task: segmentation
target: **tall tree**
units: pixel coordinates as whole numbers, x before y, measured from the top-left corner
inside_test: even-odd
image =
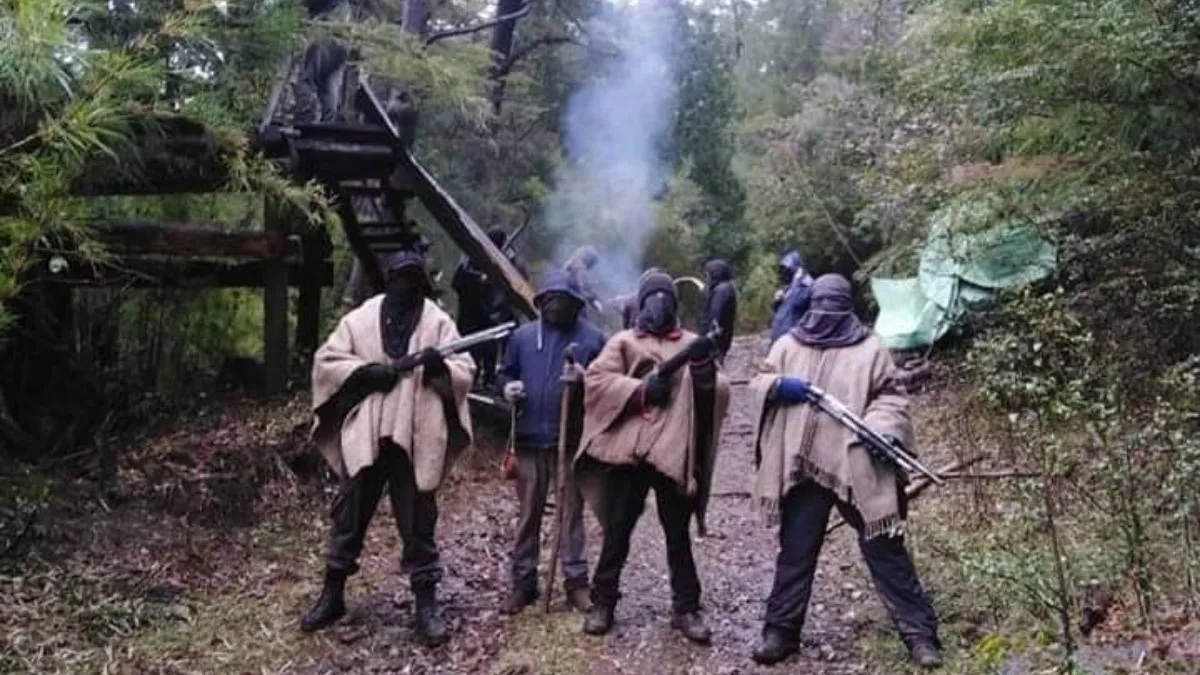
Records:
[[[690,9],[684,21],[680,62],[678,114],[674,134],[677,157],[687,166],[689,179],[701,190],[704,202],[703,220],[693,225],[704,228],[703,246],[708,255],[726,258],[741,264],[747,260],[752,242],[751,234],[744,229],[745,191],[733,168],[735,149],[735,130],[739,113],[734,76],[735,38],[718,29],[716,18],[710,10]]]

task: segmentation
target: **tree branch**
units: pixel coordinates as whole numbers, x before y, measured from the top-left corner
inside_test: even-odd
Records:
[[[576,40],[569,36],[546,36],[535,40],[512,52],[506,60],[497,66],[493,74],[496,78],[505,76],[509,74],[517,61],[527,56],[540,47],[564,44],[579,44]]]
[[[438,32],[428,37],[425,41],[425,45],[428,46],[443,39],[476,33],[496,26],[507,21],[512,21],[520,18],[528,14],[532,8],[531,2],[527,2],[520,10],[509,14],[497,17],[493,20],[472,26]]]

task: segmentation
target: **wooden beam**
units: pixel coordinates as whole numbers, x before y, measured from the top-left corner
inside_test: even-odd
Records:
[[[279,232],[228,231],[218,226],[170,223],[119,223],[99,225],[93,228],[94,233],[111,253],[119,255],[162,255],[195,258],[223,258],[301,262],[301,242],[299,236],[287,236]]]
[[[51,283],[80,287],[171,288],[195,290],[207,288],[263,288],[265,261],[231,263],[212,261],[177,261],[138,259],[127,259],[115,264],[91,265],[81,262],[73,263],[68,271],[45,280]],[[327,261],[322,263],[316,277],[323,288],[333,286],[333,264]],[[304,278],[302,264],[286,264],[289,286],[299,286]]]
[[[528,317],[533,317],[537,314],[533,300],[534,290],[512,263],[491,241],[483,230],[453,199],[436,181],[428,171],[416,161],[406,149],[397,146],[396,153],[401,162],[411,175],[415,192],[428,211],[472,262],[493,279],[499,281],[516,308]]]

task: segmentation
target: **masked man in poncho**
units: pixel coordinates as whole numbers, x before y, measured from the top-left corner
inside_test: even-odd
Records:
[[[750,384],[759,421],[756,451],[757,473],[755,495],[770,515],[780,518],[780,546],[773,588],[767,602],[763,639],[752,658],[763,665],[776,663],[796,652],[829,515],[834,506],[858,532],[859,545],[883,601],[915,661],[928,668],[940,665],[936,615],[920,583],[903,541],[903,525],[906,514],[903,479],[894,466],[872,456],[854,433],[806,402],[810,382],[844,403],[870,427],[913,451],[914,433],[906,395],[895,382],[892,358],[879,337],[859,321],[853,310],[850,282],[838,275],[824,275],[814,282],[809,312],[772,346],[762,371]]]
[[[670,276],[659,272],[643,276],[638,292],[639,313],[635,328],[613,335],[585,375],[585,418],[576,475],[585,496],[604,529],[604,539],[592,581],[591,598],[593,606],[584,623],[584,633],[602,635],[610,631],[619,594],[619,578],[630,551],[630,540],[651,489],[655,492],[658,516],[665,535],[673,606],[672,626],[693,642],[707,643],[711,637],[700,611],[701,588],[692,554],[689,525],[693,512],[702,520],[703,505],[711,479],[717,439],[729,398],[729,382],[718,374],[711,343],[678,328],[676,291]],[[690,363],[671,376],[644,374],[649,368],[687,350]]]
[[[470,444],[470,422],[466,397],[474,376],[474,363],[467,354],[443,358],[434,347],[459,338],[453,319],[428,298],[432,289],[420,254],[403,250],[381,258],[387,289],[344,316],[333,333],[315,355],[312,377],[315,416],[314,442],[342,481],[333,503],[324,590],[313,608],[303,617],[302,629],[311,632],[332,624],[345,613],[343,589],[346,578],[358,570],[357,562],[371,518],[386,487],[403,543],[401,570],[408,574],[415,599],[415,628],[420,639],[433,646],[446,641],[447,631],[437,611],[436,588],[442,573],[434,534],[438,515],[436,494],[456,454]]]

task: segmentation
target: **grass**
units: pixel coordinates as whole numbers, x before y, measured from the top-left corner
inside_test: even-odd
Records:
[[[556,610],[547,615],[543,612],[540,603],[508,621],[496,674],[514,675],[518,673],[556,675],[581,675],[588,672],[603,650],[603,641],[585,638],[579,633],[582,620],[580,614]]]

